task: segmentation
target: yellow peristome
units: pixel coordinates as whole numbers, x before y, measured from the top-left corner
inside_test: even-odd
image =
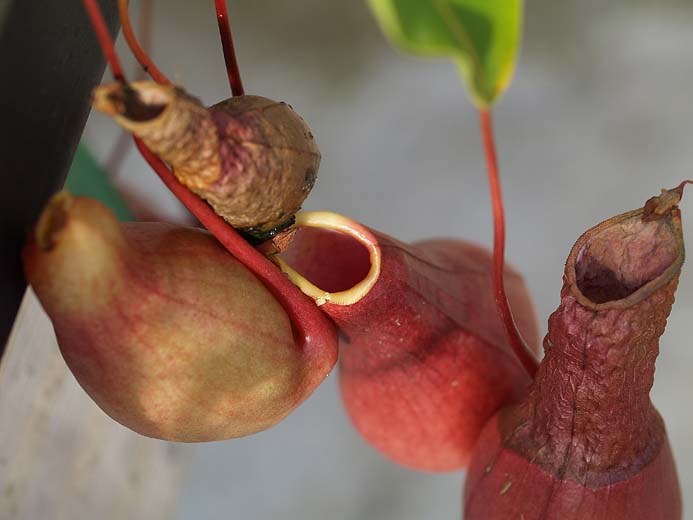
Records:
[[[300,213],[296,215],[295,227],[312,227],[333,230],[351,236],[367,248],[371,265],[368,273],[362,280],[347,290],[336,292],[329,292],[319,288],[291,267],[278,255],[271,258],[296,286],[305,294],[313,298],[318,306],[329,302],[338,305],[351,305],[356,303],[368,294],[379,278],[381,266],[381,252],[376,240],[369,230],[351,219],[335,213],[322,211]]]

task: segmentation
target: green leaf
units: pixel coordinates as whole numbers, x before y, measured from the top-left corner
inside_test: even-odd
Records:
[[[510,83],[521,38],[522,0],[367,0],[383,31],[394,44],[409,52],[422,55],[450,57],[456,62],[474,103],[481,107],[486,107],[494,102]]]
[[[77,151],[66,180],[65,187],[75,195],[88,196],[99,200],[109,207],[117,216],[121,220],[132,220],[133,218],[130,212],[110,180],[106,171],[98,163],[83,144],[79,144]]]

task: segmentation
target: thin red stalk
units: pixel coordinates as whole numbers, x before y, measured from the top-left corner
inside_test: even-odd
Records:
[[[143,157],[168,188],[199,221],[232,255],[258,277],[280,302],[297,330],[297,333],[310,343],[311,338],[324,337],[324,330],[331,328],[331,324],[310,298],[305,295],[270,261],[247,242],[204,201],[179,182],[169,168],[138,138],[134,138],[136,145]]]
[[[505,290],[504,279],[505,220],[503,202],[496,156],[490,110],[481,108],[479,112],[481,130],[485,151],[487,165],[488,179],[492,202],[494,223],[493,268],[493,283],[494,293],[497,309],[505,328],[512,349],[527,372],[533,378],[538,368],[538,362],[524,341],[514,321]]]
[[[237,61],[231,30],[226,2],[226,0],[215,0],[215,5],[219,29],[227,72],[230,86],[234,96],[240,96],[244,95],[244,90]]]
[[[105,167],[111,178],[115,179],[119,173],[126,155],[132,142],[131,135],[126,131],[122,130],[105,163]],[[151,51],[152,29],[152,16],[153,0],[141,0],[138,20],[138,31],[141,36],[142,47],[147,54]],[[145,68],[138,66],[134,74],[136,80],[143,80],[148,72]]]
[[[118,81],[124,82],[125,78],[122,66],[118,57],[115,51],[113,40],[110,34],[98,4],[96,0],[83,0],[83,4],[90,18],[102,50],[108,62],[114,77]]]
[[[139,8],[138,23],[138,31],[140,38],[141,46],[145,53],[150,54],[152,49],[153,25],[153,8],[154,0],[141,0]],[[136,79],[144,79],[147,72],[144,68],[139,68],[135,75]]]
[[[128,7],[128,0],[118,0],[118,9],[124,36],[128,45],[139,63],[155,82],[166,85],[171,83],[169,79],[158,69],[151,59],[146,51],[140,45],[132,28]]]

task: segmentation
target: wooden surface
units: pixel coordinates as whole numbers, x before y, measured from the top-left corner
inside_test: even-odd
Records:
[[[51,324],[32,292],[28,291],[23,301],[0,368],[0,517],[5,520],[145,519],[149,520],[170,518],[174,515],[180,483],[190,454],[189,447],[145,438],[119,425],[103,413],[77,384],[60,355]]]

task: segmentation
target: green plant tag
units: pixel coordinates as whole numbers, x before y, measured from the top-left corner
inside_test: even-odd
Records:
[[[92,197],[99,200],[109,207],[117,215],[120,220],[132,220],[133,217],[110,180],[107,173],[97,162],[84,145],[80,143],[66,180],[65,186],[72,194]]]
[[[521,38],[522,0],[367,0],[383,31],[394,44],[407,51],[421,55],[450,57],[456,62],[474,104],[480,107],[486,107],[492,104],[508,86],[512,76]]]

